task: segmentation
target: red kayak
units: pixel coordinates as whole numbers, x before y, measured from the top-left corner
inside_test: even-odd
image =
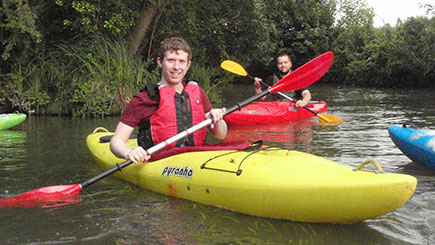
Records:
[[[233,126],[251,125],[260,124],[267,124],[289,122],[316,116],[315,114],[303,108],[298,108],[295,106],[295,102],[289,101],[262,101],[260,102],[254,102],[244,107],[240,110],[232,113],[228,115],[224,118],[228,125]],[[316,101],[318,102],[311,103],[307,105],[308,108],[317,113],[321,113],[327,111],[328,105],[323,101]]]

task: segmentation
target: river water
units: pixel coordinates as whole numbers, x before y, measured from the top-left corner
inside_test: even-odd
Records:
[[[326,113],[342,118],[345,122],[337,125],[320,123],[316,118],[282,125],[229,128],[229,138],[262,139],[269,145],[275,145],[311,153],[335,161],[356,167],[365,160],[374,159],[381,164],[385,172],[399,173],[413,175],[418,179],[417,189],[411,199],[399,209],[378,218],[350,224],[312,224],[254,217],[180,199],[176,199],[142,189],[111,176],[81,191],[80,202],[70,205],[44,208],[38,207],[19,209],[0,208],[0,244],[203,244],[207,243],[230,244],[435,244],[435,171],[412,162],[397,149],[387,134],[387,126],[410,122],[426,128],[435,128],[435,90],[419,89],[393,89],[339,88],[314,84],[310,89],[315,100],[325,100],[330,107]],[[30,117],[22,124],[10,130],[0,131],[0,198],[11,197],[41,187],[53,185],[76,184],[96,175],[102,171],[95,163],[87,149],[84,139],[99,125],[113,131],[119,119],[115,117],[100,119],[77,119],[57,117]],[[235,85],[227,94],[229,99],[224,104],[229,106],[252,95],[252,88],[245,85]]]

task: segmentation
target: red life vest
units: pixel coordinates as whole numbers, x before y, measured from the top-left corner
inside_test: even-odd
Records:
[[[160,100],[158,109],[151,117],[147,129],[140,129],[138,138],[139,144],[146,149],[154,145],[164,141],[173,136],[203,121],[204,119],[204,109],[201,97],[200,89],[196,82],[189,82],[185,87],[181,94],[177,93],[171,86],[163,86],[159,87]],[[207,132],[206,128],[203,128],[167,147],[170,148],[184,146],[202,146],[206,138]],[[143,135],[145,132],[147,135]]]

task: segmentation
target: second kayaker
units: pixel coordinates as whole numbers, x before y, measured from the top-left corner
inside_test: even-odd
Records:
[[[277,64],[278,72],[271,75],[264,83],[267,85],[262,85],[261,83],[263,80],[257,77],[254,78],[254,83],[255,91],[257,94],[261,92],[269,86],[273,86],[275,84],[283,78],[291,73],[292,66],[292,62],[289,54],[285,52],[281,52],[283,53],[279,53],[276,59]],[[310,91],[306,87],[295,91],[296,106],[301,107],[306,106],[312,98]],[[280,96],[277,94],[272,94],[270,99],[274,101],[276,100],[280,100]],[[262,100],[266,100],[266,96],[261,98]]]

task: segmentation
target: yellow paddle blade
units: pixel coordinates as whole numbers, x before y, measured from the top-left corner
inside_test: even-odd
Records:
[[[341,119],[332,115],[324,114],[317,114],[317,117],[323,122],[343,122],[345,121]]]
[[[229,60],[226,60],[222,62],[220,66],[224,69],[235,74],[242,76],[247,76],[247,73],[245,69],[239,64],[233,61]]]

